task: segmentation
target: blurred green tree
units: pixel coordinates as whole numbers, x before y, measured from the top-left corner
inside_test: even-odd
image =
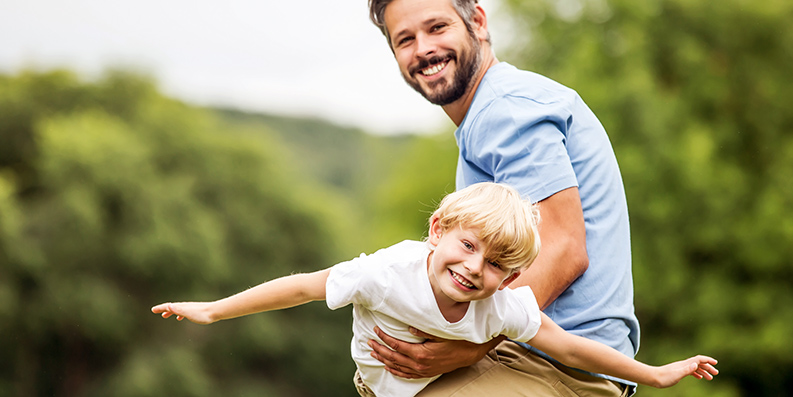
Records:
[[[253,131],[221,124],[206,110],[192,108],[161,96],[147,79],[117,71],[94,83],[83,83],[66,71],[0,77],[0,257],[0,336],[5,342],[0,350],[0,395],[19,396],[190,396],[267,394],[289,396],[316,395],[315,387],[323,387],[323,395],[350,395],[353,366],[348,350],[350,312],[331,313],[321,303],[205,327],[162,320],[148,311],[150,305],[169,300],[213,300],[290,272],[315,270],[327,266],[340,255],[334,236],[347,234],[339,220],[340,199],[304,182],[288,169],[289,160],[277,138],[261,130]]]
[[[373,230],[370,243],[373,249],[390,245],[406,239],[417,240],[427,237],[429,217],[445,195],[455,190],[455,171],[457,156],[457,148],[453,134],[450,132],[437,135],[413,137],[401,152],[390,151],[392,158],[387,168],[383,169],[381,178],[384,182],[367,194],[368,212]]]
[[[719,358],[722,373],[714,383],[683,382],[673,393],[682,396],[780,396],[793,390],[793,359],[786,341],[793,332],[793,265],[793,193],[790,186],[793,167],[793,115],[788,108],[793,99],[793,26],[793,3],[781,1],[768,2],[685,0],[628,1],[624,0],[546,0],[530,2],[505,0],[509,22],[516,30],[510,52],[501,59],[548,76],[577,90],[601,119],[609,132],[625,179],[632,225],[637,313],[642,324],[642,347],[638,358],[655,364],[701,351]],[[642,395],[663,395],[663,391],[643,389]]]

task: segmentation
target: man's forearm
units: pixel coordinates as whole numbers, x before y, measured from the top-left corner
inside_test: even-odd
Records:
[[[586,235],[585,224],[581,207],[580,198],[577,188],[571,188],[560,191],[539,203],[541,221],[539,229],[542,248],[539,255],[533,264],[521,274],[521,276],[510,285],[513,289],[519,286],[527,285],[531,287],[541,309],[545,309],[579,277],[585,272],[589,264],[586,247]]]
[[[586,257],[582,258],[573,258],[569,256],[559,256],[548,255],[537,259],[534,264],[524,271],[516,281],[512,283],[511,287],[515,288],[526,285],[530,286],[536,298],[541,310],[545,309],[575,281],[579,277],[586,271],[588,264]]]

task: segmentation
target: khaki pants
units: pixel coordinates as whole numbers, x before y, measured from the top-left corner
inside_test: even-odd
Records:
[[[562,366],[558,366],[512,342],[505,341],[489,352],[487,356],[472,366],[459,369],[441,376],[419,393],[417,397],[448,397],[487,396],[510,397],[588,397],[592,396],[625,397],[629,396],[629,388],[619,383],[578,372]]]
[[[362,379],[360,371],[356,369],[353,379],[356,389],[361,397],[376,397],[373,391],[366,385]]]

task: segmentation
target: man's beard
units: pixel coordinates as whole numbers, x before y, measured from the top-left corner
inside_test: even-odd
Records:
[[[463,96],[474,83],[474,78],[479,71],[482,61],[479,42],[473,39],[471,48],[467,51],[462,52],[459,56],[455,51],[451,51],[443,56],[437,56],[427,59],[422,59],[420,63],[410,72],[411,77],[404,74],[403,77],[410,86],[433,104],[443,106],[454,102]],[[445,79],[435,81],[428,83],[429,90],[425,90],[415,78],[410,78],[414,75],[420,73],[419,71],[433,65],[449,60],[454,60],[457,67],[451,79],[450,83]],[[441,88],[438,90],[432,90],[437,87]]]

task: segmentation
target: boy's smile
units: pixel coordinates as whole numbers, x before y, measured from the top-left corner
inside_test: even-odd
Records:
[[[449,272],[454,281],[458,282],[463,288],[473,290],[478,288],[472,283],[459,274],[450,269]]]

